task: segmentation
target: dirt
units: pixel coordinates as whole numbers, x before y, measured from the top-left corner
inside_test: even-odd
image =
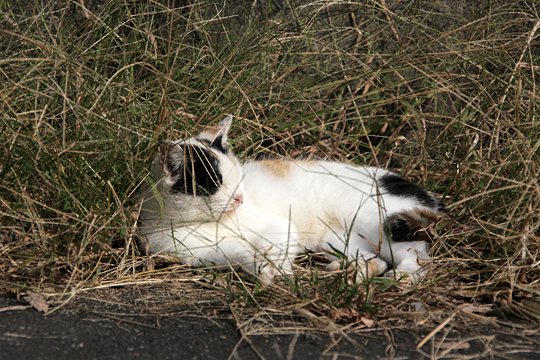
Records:
[[[173,305],[157,314],[142,306],[129,306],[122,302],[102,301],[90,298],[75,300],[46,316],[20,299],[4,295],[0,299],[0,359],[202,359],[423,359],[427,358],[518,359],[540,359],[540,337],[537,324],[524,324],[468,327],[460,326],[449,326],[439,332],[418,351],[415,346],[434,328],[383,328],[375,326],[360,332],[322,332],[300,328],[275,331],[270,324],[249,327],[241,325],[233,312],[213,309],[207,305],[196,311],[193,306]],[[125,295],[119,292],[118,300]]]

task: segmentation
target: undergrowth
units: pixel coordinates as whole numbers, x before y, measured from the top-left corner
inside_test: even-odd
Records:
[[[538,105],[540,10],[536,1],[364,1],[183,2],[179,1],[135,2],[115,0],[37,2],[1,1],[0,35],[0,288],[16,294],[31,289],[63,299],[95,287],[161,281],[172,274],[189,284],[230,297],[235,306],[254,308],[303,309],[294,314],[324,316],[336,321],[355,321],[365,313],[388,318],[411,306],[452,308],[466,303],[492,305],[491,310],[536,320],[540,319],[540,218],[540,123]],[[298,276],[265,290],[236,274],[184,269],[178,274],[176,266],[159,267],[136,250],[138,210],[135,194],[161,141],[189,136],[228,113],[234,114],[235,122],[230,137],[236,153],[243,159],[264,156],[326,158],[391,168],[442,196],[458,226],[441,230],[432,250],[436,260],[428,278],[413,289],[387,279],[373,279],[363,284],[352,283],[346,273],[329,274],[310,258],[298,264]]]

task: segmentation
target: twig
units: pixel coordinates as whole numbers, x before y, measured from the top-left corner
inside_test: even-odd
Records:
[[[416,348],[418,350],[422,347],[435,335],[441,330],[455,317],[456,313],[457,312],[453,312],[450,316],[435,328],[423,339],[419,342]]]
[[[10,311],[27,310],[25,309],[31,308],[31,306],[25,305],[12,305],[14,306],[9,306],[0,308],[0,313]]]

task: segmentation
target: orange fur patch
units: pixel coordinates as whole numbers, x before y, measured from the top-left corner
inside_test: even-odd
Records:
[[[291,171],[292,167],[292,163],[288,161],[274,160],[261,160],[259,163],[261,164],[263,168],[264,168],[274,175],[278,177],[284,177],[288,175]]]
[[[425,209],[418,208],[408,211],[402,212],[401,215],[409,224],[412,228],[419,229],[424,227],[428,225],[437,223],[444,219],[446,216],[445,214],[437,211]]]
[[[368,278],[376,277],[382,273],[378,267],[378,264],[377,259],[372,259],[367,262],[367,274],[366,274]]]
[[[216,137],[216,136],[221,129],[221,127],[217,126],[208,126],[198,135],[203,138],[208,138],[210,139]]]

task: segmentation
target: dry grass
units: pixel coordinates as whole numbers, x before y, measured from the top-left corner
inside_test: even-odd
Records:
[[[2,1],[0,49],[0,240],[0,289],[19,294],[31,289],[49,295],[58,305],[97,289],[124,286],[156,287],[184,292],[183,302],[210,298],[233,311],[243,326],[259,326],[260,331],[287,331],[290,327],[327,329],[347,333],[375,322],[444,324],[449,315],[487,321],[485,311],[539,321],[540,296],[540,123],[538,105],[540,10],[536,1],[420,2],[371,1],[356,3],[344,1],[250,2],[233,5],[218,1],[192,4],[170,1],[148,3],[80,0],[16,5]],[[264,290],[236,274],[187,269],[163,259],[146,259],[136,251],[138,209],[133,197],[161,140],[189,136],[201,125],[211,123],[227,112],[237,117],[231,136],[236,151],[242,159],[262,155],[324,157],[392,168],[443,196],[459,226],[442,229],[432,251],[436,259],[431,276],[415,288],[376,278],[357,288],[342,274],[324,274],[308,259],[299,266],[297,278]]]

